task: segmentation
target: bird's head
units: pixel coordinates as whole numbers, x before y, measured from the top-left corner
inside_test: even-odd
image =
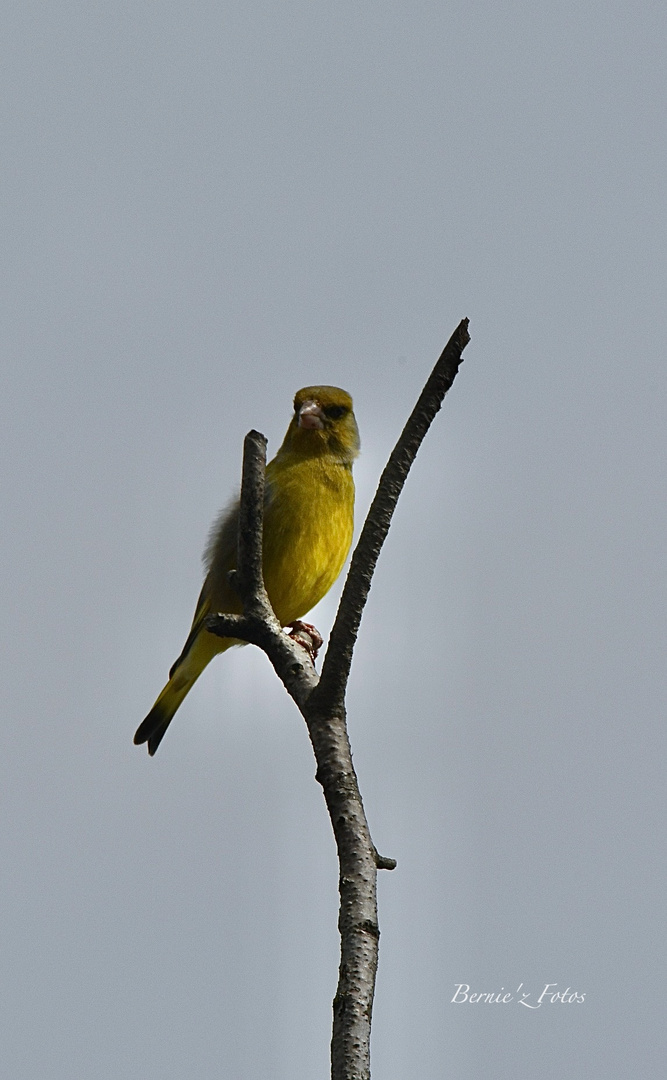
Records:
[[[359,452],[360,441],[351,396],[342,389],[331,386],[309,386],[298,391],[294,400],[294,415],[290,423],[282,448],[291,452],[318,456],[331,454],[344,464],[351,465]]]

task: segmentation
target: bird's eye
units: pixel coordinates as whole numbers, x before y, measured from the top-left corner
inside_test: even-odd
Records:
[[[344,406],[336,405],[332,405],[325,408],[324,411],[327,417],[334,420],[338,419],[344,415],[347,411]]]

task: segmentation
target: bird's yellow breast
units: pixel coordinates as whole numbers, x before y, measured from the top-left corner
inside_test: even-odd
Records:
[[[269,597],[281,625],[287,625],[306,614],[328,591],[340,573],[351,544],[353,532],[354,486],[350,468],[328,457],[312,458],[288,457],[287,461],[276,459],[267,467],[267,500],[264,523],[264,578]]]

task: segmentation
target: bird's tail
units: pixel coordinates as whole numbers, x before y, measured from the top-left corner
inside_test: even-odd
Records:
[[[174,687],[175,678],[171,678],[166,685],[148,714],[137,730],[134,737],[134,743],[139,745],[147,742],[149,755],[153,755],[157,749],[176,711],[194,683],[194,679],[178,689]]]
[[[215,654],[228,648],[233,642],[218,638],[205,631],[198,632],[192,642],[187,644],[181,656],[171,669],[169,681],[161,692],[152,708],[135,733],[134,741],[137,745],[147,743],[149,755],[154,755],[175,713],[199,676]]]

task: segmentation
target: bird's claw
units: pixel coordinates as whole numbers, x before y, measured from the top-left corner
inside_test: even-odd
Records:
[[[296,620],[287,627],[290,637],[307,651],[314,664],[314,662],[323,643],[323,639],[315,627],[311,624],[306,623],[300,620]]]

